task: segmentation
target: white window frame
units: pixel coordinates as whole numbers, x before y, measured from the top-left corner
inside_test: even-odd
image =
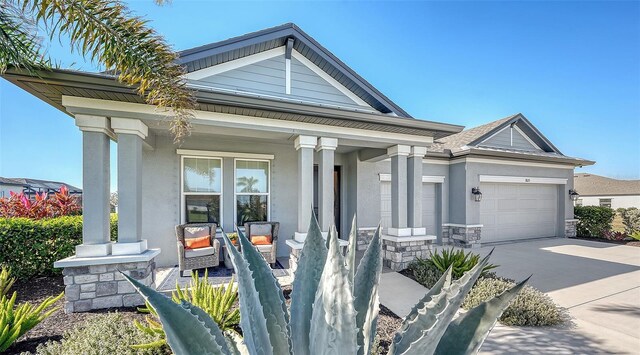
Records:
[[[221,231],[222,226],[224,222],[223,220],[224,216],[224,198],[223,194],[224,190],[224,160],[220,157],[216,157],[192,155],[181,155],[180,174],[180,200],[181,198],[180,219],[182,224],[186,223],[186,215],[185,211],[186,205],[186,195],[204,195],[202,196],[216,195],[220,196],[219,224],[217,227],[217,231]],[[220,160],[220,184],[221,188],[219,193],[205,192],[184,192],[184,158],[206,159],[211,160]]]
[[[238,158],[237,158],[234,158],[233,181],[234,201],[233,199],[234,211],[234,231],[237,231],[238,228],[242,228],[244,231],[244,226],[237,226],[237,196],[258,195],[263,196],[267,196],[267,221],[271,221],[271,200],[270,196],[271,192],[271,182],[272,178],[271,173],[271,160],[265,159]],[[237,188],[236,184],[237,180],[237,161],[249,161],[266,162],[268,165],[268,181],[267,188],[268,192],[264,193],[241,193],[237,192]]]

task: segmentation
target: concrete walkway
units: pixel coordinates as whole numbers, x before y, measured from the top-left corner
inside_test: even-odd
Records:
[[[496,245],[491,261],[501,266],[496,271],[499,275],[519,280],[533,274],[530,284],[550,295],[559,305],[568,309],[574,324],[561,328],[540,328],[496,326],[483,346],[481,354],[510,354],[517,353],[540,354],[640,354],[640,248],[571,239],[546,239],[526,242]],[[381,303],[403,317],[427,290],[397,272],[382,275],[380,295]],[[473,251],[481,254],[487,253],[494,247],[484,247]]]

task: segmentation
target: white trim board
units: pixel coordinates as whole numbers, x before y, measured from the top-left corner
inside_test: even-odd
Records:
[[[348,97],[358,105],[366,107],[371,108],[371,106],[340,83],[308,59],[294,49],[291,54],[293,58],[299,61],[311,70],[316,74],[333,86],[338,90]]]
[[[426,175],[422,176],[422,182],[425,183],[444,183],[445,179],[445,176],[429,176]],[[379,176],[379,181],[382,182],[390,182],[391,180],[391,174],[384,173],[380,173]]]
[[[519,128],[518,127],[514,125],[513,129],[514,128],[517,131],[531,144],[536,148],[542,151],[544,150],[538,146],[533,140]],[[513,143],[512,144],[513,146]]]
[[[209,151],[199,150],[177,149],[176,152],[179,155],[186,155],[207,157],[222,158],[254,159],[269,160],[273,160],[275,156],[271,154],[243,153],[233,152]]]
[[[450,161],[449,164],[468,163],[482,163],[491,164],[508,165],[517,166],[540,167],[550,168],[567,169],[572,170],[576,167],[572,164],[552,163],[524,162],[520,161],[512,161],[496,159],[486,158],[458,158]]]
[[[421,145],[433,143],[433,137],[419,136],[401,133],[386,132],[347,127],[331,126],[316,123],[298,122],[266,118],[195,110],[193,123],[214,125],[222,127],[288,133],[298,135],[326,135],[334,138],[353,139],[368,142],[372,141],[395,144],[399,142],[409,145]],[[110,116],[115,114],[119,117],[124,117],[160,120],[166,120],[165,114],[170,113],[169,109],[159,109],[154,106],[146,104],[121,102],[108,100],[76,97],[63,95],[62,100],[65,107],[78,108],[101,111],[100,115]]]
[[[479,182],[498,183],[516,183],[539,184],[557,184],[563,185],[567,184],[568,179],[558,178],[527,177],[521,176],[508,176],[486,175],[479,175]]]
[[[276,48],[241,58],[233,60],[189,73],[184,75],[185,79],[194,80],[199,80],[214,75],[222,73],[249,65],[285,54],[285,46],[281,46]]]

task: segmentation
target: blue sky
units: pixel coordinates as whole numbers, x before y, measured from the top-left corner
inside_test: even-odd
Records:
[[[150,0],[128,2],[135,14],[142,16],[177,49],[185,49],[287,22],[294,22],[416,118],[474,126],[520,112],[530,119],[564,154],[598,161],[596,166],[578,170],[619,178],[640,179],[640,2],[252,2],[175,1],[169,5],[158,7]],[[81,186],[81,136],[72,119],[4,80],[0,80],[0,176],[52,179]],[[49,54],[64,66],[95,71],[94,67],[56,41],[50,45]]]

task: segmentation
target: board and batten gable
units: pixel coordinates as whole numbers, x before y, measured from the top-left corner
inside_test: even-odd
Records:
[[[479,144],[481,146],[502,148],[523,150],[528,151],[543,151],[537,146],[517,128],[509,126]]]
[[[288,63],[283,50],[276,49],[266,54],[258,54],[238,60],[221,64],[219,68],[211,67],[187,74],[188,83],[198,88],[203,87],[221,90],[280,98],[352,109],[354,108],[375,111],[372,107],[360,99],[352,92],[332,78],[321,69],[300,54],[294,53]],[[289,92],[287,92],[287,80],[289,85]]]

